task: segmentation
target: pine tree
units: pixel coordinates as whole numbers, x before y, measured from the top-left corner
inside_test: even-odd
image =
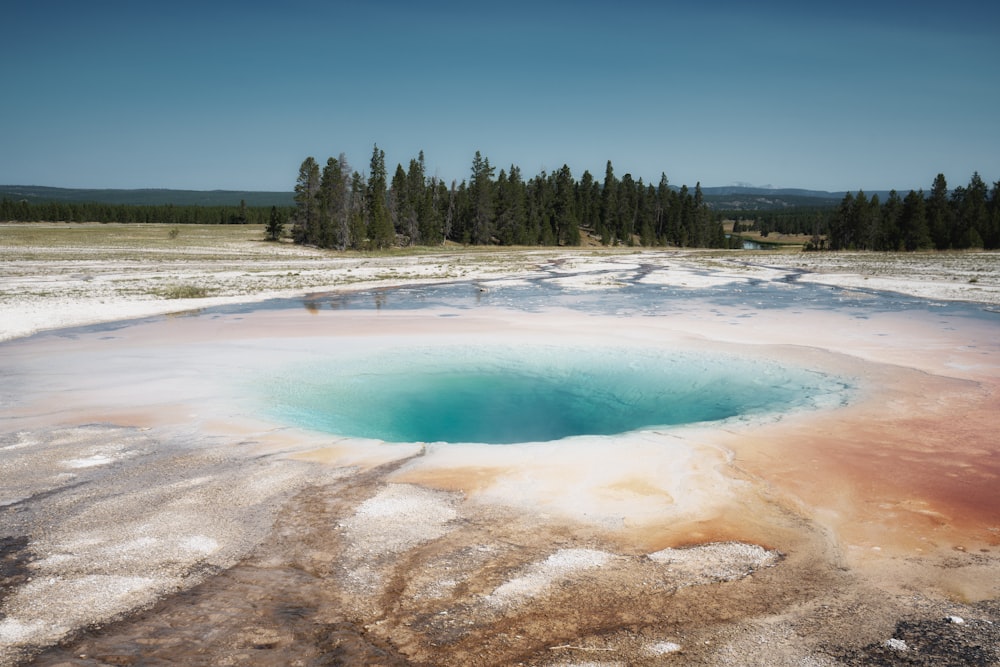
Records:
[[[831,250],[841,250],[846,248],[849,231],[851,214],[854,204],[854,194],[847,191],[839,204],[835,214],[831,220],[830,227],[828,234],[828,242]]]
[[[887,199],[881,210],[881,227],[879,236],[872,248],[873,250],[890,251],[904,249],[900,227],[903,209],[903,203],[896,190],[891,190]]]
[[[933,247],[933,242],[930,235],[926,211],[926,202],[923,191],[915,192],[911,190],[904,200],[899,224],[901,240],[903,249],[910,251],[923,250]]]
[[[668,227],[670,200],[670,191],[668,179],[665,173],[661,171],[661,177],[657,187],[653,214],[654,218],[653,222],[654,226],[653,232],[658,244],[666,244],[668,236]]]
[[[472,215],[468,188],[468,184],[465,179],[457,183],[453,179],[451,189],[449,193],[449,204],[447,220],[447,224],[449,231],[447,238],[463,245],[472,244]]]
[[[536,239],[529,239],[527,223],[528,219],[527,186],[523,178],[519,167],[512,164],[508,173],[507,199],[508,209],[507,213],[508,219],[508,226],[512,227],[513,237],[513,243],[520,245],[527,245]]]
[[[988,207],[989,219],[987,230],[983,235],[984,245],[985,249],[995,249],[1000,248],[1000,180],[992,185]]]
[[[472,242],[476,244],[487,244],[492,242],[495,229],[495,208],[493,198],[493,184],[492,180],[495,169],[490,165],[489,160],[481,155],[480,151],[476,151],[472,166],[472,176],[469,187],[472,221]]]
[[[367,244],[368,239],[367,212],[366,208],[367,184],[362,175],[356,171],[352,173],[351,186],[349,222],[349,247],[356,250],[364,248]]]
[[[296,243],[305,244],[312,244],[317,243],[319,219],[319,204],[317,197],[320,185],[320,174],[319,167],[314,158],[310,156],[305,159],[301,165],[296,185],[294,198],[296,207],[293,217],[293,238]]]
[[[392,247],[395,235],[386,204],[387,185],[386,180],[387,176],[385,167],[384,152],[375,145],[370,164],[370,174],[366,198],[368,221],[368,233],[369,241],[374,248],[381,249]]]
[[[600,188],[589,171],[584,171],[579,183],[575,186],[576,194],[576,205],[578,224],[579,228],[595,232],[600,223]]]
[[[501,169],[495,183],[496,197],[496,234],[501,245],[515,245],[517,241],[517,227],[514,210],[514,195],[513,188],[508,178],[506,170]]]
[[[318,236],[315,243],[321,247],[328,248],[336,248],[342,250],[347,246],[347,239],[344,233],[347,210],[346,202],[347,194],[346,183],[342,168],[342,155],[340,159],[329,158],[322,172],[318,196],[319,204],[319,215]]]
[[[423,151],[420,151],[417,159],[411,159],[406,177],[406,194],[403,213],[403,232],[409,239],[411,246],[423,242],[421,238],[422,219],[429,215],[429,200],[426,195],[425,172],[425,164]]]
[[[272,206],[266,229],[266,235],[268,240],[273,241],[279,241],[284,229],[284,216],[278,210],[276,206]]]
[[[435,177],[433,177],[425,190],[424,213],[420,215],[419,221],[421,242],[429,245],[442,243],[445,239],[444,220],[449,199],[447,186]]]
[[[859,247],[868,250],[877,250],[882,236],[882,229],[881,210],[879,198],[876,192],[868,201],[866,208],[860,212],[859,227]]]
[[[975,172],[966,188],[960,188],[956,190],[956,200],[953,206],[956,222],[952,232],[952,247],[961,249],[972,248],[982,248],[984,244],[982,231],[988,233],[988,228],[990,224],[988,206],[988,191],[985,184],[977,172]]]
[[[459,215],[460,195],[456,180],[452,180],[451,185],[447,193],[446,201],[442,202],[444,210],[443,221],[443,234],[445,240],[454,240],[456,226],[460,224]],[[464,180],[461,187],[464,189]]]
[[[406,235],[406,210],[408,203],[408,186],[406,173],[401,164],[398,163],[389,190],[389,215],[396,235]]]
[[[696,185],[693,197],[693,224],[689,242],[693,247],[708,247],[710,236],[709,230],[710,218],[699,181]]]
[[[625,173],[618,185],[618,204],[617,227],[614,231],[615,238],[620,242],[628,246],[634,245],[634,238],[637,207],[637,200],[636,185],[631,174]]]
[[[948,187],[944,175],[939,173],[933,183],[930,195],[927,202],[927,217],[930,234],[935,248],[942,250],[948,249],[951,243],[952,213],[948,198]]]
[[[639,235],[639,244],[645,247],[650,247],[656,244],[655,226],[656,208],[656,202],[655,189],[651,186],[645,186],[640,178],[638,190],[637,223],[637,231]]]
[[[562,245],[571,245],[575,246],[580,244],[579,226],[576,211],[576,196],[573,178],[569,166],[564,164],[554,177],[554,213],[553,218],[556,243]]]
[[[694,208],[693,198],[690,193],[688,188],[685,183],[677,194],[676,217],[677,217],[676,228],[676,236],[674,240],[675,245],[682,247],[686,247],[692,244],[692,235],[691,231],[693,226]]]
[[[352,197],[353,192],[352,185],[352,171],[344,153],[340,153],[338,157],[339,168],[343,198],[341,210],[336,216],[337,228],[336,232],[337,248],[344,249],[351,246],[351,227]]]
[[[597,231],[600,235],[602,244],[609,245],[615,242],[616,236],[616,231],[619,226],[618,221],[618,183],[613,171],[612,163],[609,159],[606,164],[606,171],[602,189],[600,217],[600,225]]]

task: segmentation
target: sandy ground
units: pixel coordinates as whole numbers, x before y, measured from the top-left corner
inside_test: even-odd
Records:
[[[886,313],[861,320],[838,313],[727,309],[636,321],[566,312],[306,311],[157,320],[102,334],[17,339],[40,330],[172,312],[270,295],[459,279],[497,288],[543,274],[576,289],[614,290],[627,279],[691,287],[799,277],[852,290],[879,289],[996,305],[1000,299],[1000,257],[995,254],[884,256],[542,250],[488,256],[459,253],[379,258],[326,256],[304,249],[235,246],[229,258],[140,257],[133,265],[113,252],[6,247],[0,269],[0,366],[6,378],[0,394],[0,664],[81,665],[175,664],[670,665],[1000,664],[1000,505],[996,437],[1000,343],[995,320],[939,323]],[[325,436],[270,423],[221,393],[218,378],[227,369],[318,341],[497,340],[526,345],[558,338],[586,345],[614,339],[636,345],[745,353],[848,376],[858,384],[859,397],[843,408],[781,418],[510,446],[391,444]],[[211,288],[208,299],[163,299],[147,286],[164,281]]]

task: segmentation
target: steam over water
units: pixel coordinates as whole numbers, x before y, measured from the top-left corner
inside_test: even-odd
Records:
[[[542,345],[513,348],[477,346],[397,348],[361,355],[333,354],[307,366],[295,365],[274,372],[260,385],[271,417],[283,422],[340,435],[398,442],[469,442],[499,444],[556,440],[577,435],[608,435],[648,428],[757,416],[800,408],[828,407],[846,401],[847,386],[836,378],[770,361],[703,352]]]

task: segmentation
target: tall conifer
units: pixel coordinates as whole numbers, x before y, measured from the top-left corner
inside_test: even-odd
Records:
[[[370,173],[366,198],[368,221],[368,235],[370,243],[374,248],[381,249],[390,247],[394,241],[394,229],[392,225],[386,203],[387,190],[385,160],[384,152],[375,145],[370,164]]]
[[[293,236],[296,243],[313,244],[317,242],[319,223],[319,204],[317,197],[320,185],[320,171],[316,160],[311,156],[306,158],[300,166],[298,179],[296,183],[294,199],[296,206],[293,219]]]

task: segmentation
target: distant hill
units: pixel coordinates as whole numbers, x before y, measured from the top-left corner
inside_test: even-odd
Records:
[[[704,195],[717,195],[721,196],[740,195],[783,196],[790,196],[821,199],[838,199],[843,196],[844,192],[833,192],[792,188],[776,188],[741,186],[723,186],[721,187],[703,187],[702,190]]]
[[[294,206],[293,192],[239,191],[214,190],[208,191],[160,189],[75,189],[34,186],[0,185],[0,199],[6,198],[15,201],[26,200],[30,203],[55,202],[65,203],[86,202],[135,205],[216,206],[238,206],[241,200],[251,207]],[[778,210],[796,207],[821,208],[832,208],[840,202],[846,193],[799,189],[760,188],[737,186],[701,188],[708,207],[717,210],[742,210],[747,211]],[[865,191],[868,196],[878,194],[881,201],[885,201],[889,191]]]
[[[845,196],[845,191],[834,192],[800,189],[759,188],[736,186],[702,188],[704,198],[709,207],[716,210],[737,210],[744,211],[777,210],[792,208],[835,208]],[[878,195],[883,203],[889,195],[889,191],[866,191],[866,196]],[[909,191],[899,191],[902,197]]]
[[[293,192],[239,191],[213,190],[209,191],[158,189],[75,189],[35,186],[0,185],[0,197],[16,201],[26,200],[30,203],[57,202],[64,203],[96,202],[110,204],[140,205],[211,206],[238,206],[242,200],[250,207],[288,206],[294,205]]]

